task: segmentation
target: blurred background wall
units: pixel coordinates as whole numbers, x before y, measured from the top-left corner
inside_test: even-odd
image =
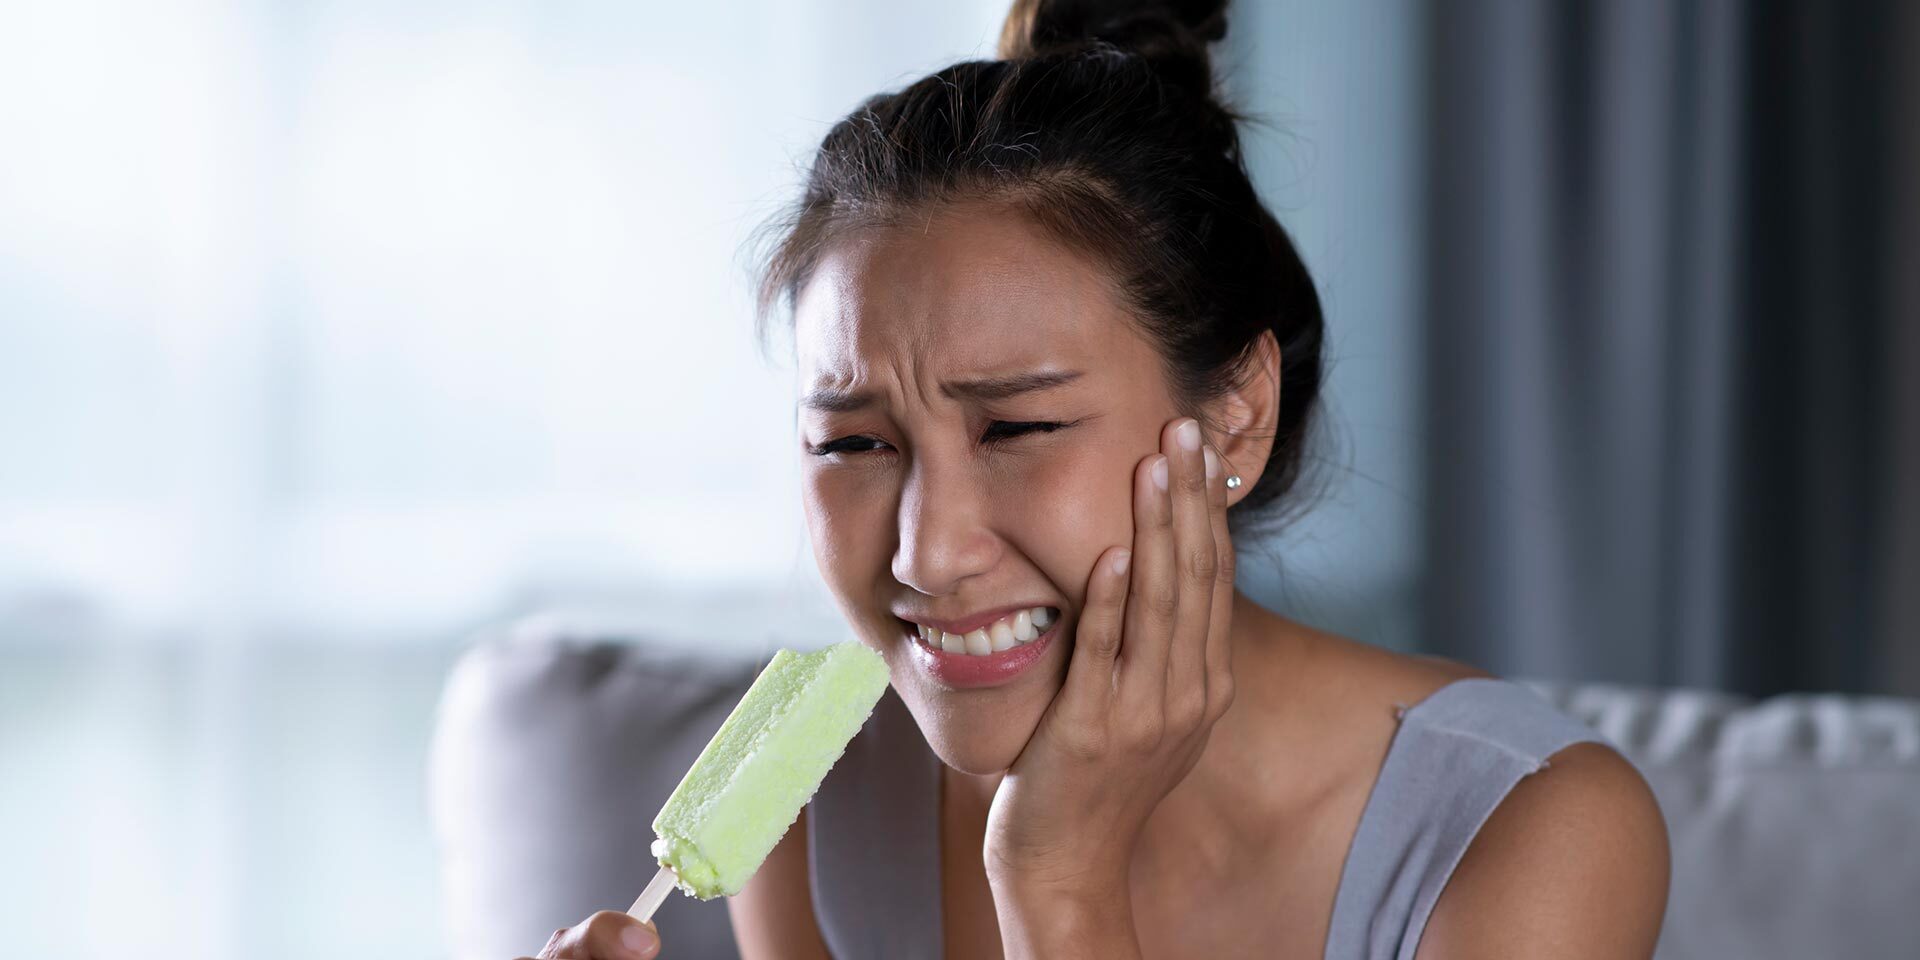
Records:
[[[792,193],[811,144],[856,101],[962,57],[989,56],[1004,2],[742,2],[720,9],[599,3],[78,3],[12,4],[0,35],[0,863],[0,955],[190,957],[444,956],[421,767],[440,680],[473,629],[527,613],[616,618],[747,645],[834,633],[798,513],[789,365],[756,354],[741,254],[749,232]],[[1230,91],[1264,122],[1246,132],[1256,179],[1320,281],[1332,336],[1325,501],[1277,542],[1245,545],[1248,592],[1295,617],[1388,646],[1450,653],[1530,676],[1768,690],[1791,687],[1920,693],[1913,634],[1920,554],[1914,164],[1915,19],[1904,5],[1448,4],[1288,1],[1241,4],[1220,58]]]

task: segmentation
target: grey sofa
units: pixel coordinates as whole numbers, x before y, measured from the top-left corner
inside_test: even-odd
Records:
[[[476,645],[458,663],[445,688],[433,745],[430,786],[451,941],[458,960],[501,960],[537,950],[552,931],[600,909],[623,909],[652,876],[650,819],[758,670],[761,656],[731,647],[551,626],[505,631]],[[1544,696],[1598,729],[1643,769],[1669,818],[1674,862],[1673,888],[1659,955],[1663,960],[1858,958],[1920,958],[1920,701],[1804,695],[1753,701],[1707,692],[1534,685]],[[671,958],[735,957],[723,904],[675,897],[657,915]]]

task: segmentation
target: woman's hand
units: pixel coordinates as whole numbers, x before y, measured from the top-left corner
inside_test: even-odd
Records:
[[[1128,872],[1136,840],[1151,812],[1197,763],[1212,726],[1232,701],[1229,631],[1233,597],[1234,551],[1225,526],[1226,491],[1219,456],[1205,449],[1197,422],[1182,417],[1163,428],[1160,454],[1144,458],[1134,469],[1134,548],[1109,548],[1091,572],[1067,679],[996,793],[988,818],[985,858],[1010,952],[1015,944],[1007,923],[1028,901],[1037,915],[1076,905],[1090,908],[1103,928],[1124,920],[1131,936]],[[1058,913],[1043,922],[1059,925]]]
[[[538,954],[538,960],[651,960],[659,955],[661,946],[658,932],[651,923],[644,923],[625,913],[602,910],[576,926],[557,930]]]

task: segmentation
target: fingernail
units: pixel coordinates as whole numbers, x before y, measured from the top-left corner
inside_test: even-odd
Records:
[[[1130,565],[1131,554],[1129,550],[1122,550],[1111,559],[1111,566],[1115,575],[1125,575]]]
[[[1210,446],[1203,451],[1206,478],[1210,480],[1217,478],[1220,472],[1218,456]]]
[[[1152,468],[1152,479],[1159,490],[1164,491],[1168,489],[1168,460],[1163,455],[1156,462]]]
[[[637,955],[650,958],[652,949],[655,945],[655,940],[643,927],[635,926],[630,926],[621,933],[622,944]]]
[[[1176,428],[1176,440],[1182,448],[1190,452],[1196,450],[1200,447],[1201,433],[1197,420],[1188,419]]]

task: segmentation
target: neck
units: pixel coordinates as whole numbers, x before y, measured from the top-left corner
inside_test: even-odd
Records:
[[[1287,692],[1301,676],[1303,663],[1310,658],[1311,631],[1266,609],[1236,590],[1230,640],[1237,691],[1242,691],[1214,727],[1199,763],[1164,800],[1148,828],[1161,835],[1185,832],[1174,824],[1220,824],[1222,816],[1249,809],[1241,800],[1249,792],[1264,789],[1250,773],[1278,769],[1277,757],[1286,752],[1286,745],[1273,742],[1271,715],[1299,701]],[[973,774],[943,767],[948,800],[983,814],[988,808],[1005,773]],[[1183,817],[1178,814],[1191,810],[1209,810],[1209,817]],[[1264,755],[1258,763],[1251,762],[1256,751]]]
[[[1161,801],[1144,826],[1134,856],[1135,882],[1192,889],[1240,882],[1250,865],[1272,860],[1260,852],[1267,844],[1312,834],[1298,825],[1312,818],[1316,797],[1322,794],[1325,782],[1313,774],[1330,766],[1315,758],[1315,736],[1325,720],[1314,716],[1311,670],[1317,649],[1313,630],[1268,611],[1236,591],[1232,641],[1235,699],[1211,730],[1201,756],[1191,771]]]
[[[946,803],[960,805],[963,810],[975,813],[983,820],[1005,772],[986,774],[970,774],[942,765],[943,787]]]

